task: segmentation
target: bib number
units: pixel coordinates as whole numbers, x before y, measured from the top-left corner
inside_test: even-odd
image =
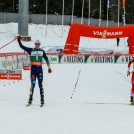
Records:
[[[36,56],[36,60],[38,60],[38,56]]]

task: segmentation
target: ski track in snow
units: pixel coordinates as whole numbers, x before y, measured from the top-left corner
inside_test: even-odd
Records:
[[[23,80],[17,81],[10,81],[0,80],[0,134],[40,134],[44,133],[49,134],[128,134],[133,133],[132,125],[134,120],[133,114],[134,112],[134,107],[129,105],[130,98],[131,84],[120,75],[116,72],[118,71],[124,76],[126,76],[127,70],[127,65],[123,64],[52,64],[51,66],[52,70],[52,74],[48,74],[46,65],[43,66],[44,78],[43,83],[45,94],[45,106],[40,109],[40,97],[38,83],[36,80],[36,85],[34,93],[33,105],[29,107],[25,107],[28,101],[30,89],[30,71],[23,71]],[[24,45],[30,47],[34,47],[33,44],[37,38],[41,40],[42,46],[64,46],[67,36],[69,30],[69,26],[65,26],[63,39],[61,36],[61,26],[56,26],[48,25],[48,35],[46,38],[45,31],[45,25],[41,25],[29,24],[29,33],[32,38],[32,42],[23,42]],[[123,38],[121,44],[117,49],[115,40],[104,40],[90,39],[81,38],[80,47],[84,47],[95,48],[107,48],[127,51],[128,49],[127,44]],[[9,42],[14,39],[17,34],[17,23],[10,23],[8,24],[0,24],[0,47],[1,47]],[[6,52],[23,52],[23,50],[19,48],[17,40],[4,48],[0,50],[1,53]],[[72,99],[70,97],[74,88],[78,75],[79,70],[82,70]],[[131,82],[131,76],[126,78]]]

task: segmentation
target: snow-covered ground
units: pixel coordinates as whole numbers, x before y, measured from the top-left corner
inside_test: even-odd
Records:
[[[30,71],[23,71],[23,80],[17,81],[10,81],[0,80],[0,134],[43,134],[41,133],[50,134],[128,134],[133,133],[132,125],[134,118],[133,120],[134,107],[129,105],[131,86],[131,76],[125,79],[127,70],[127,64],[52,64],[51,67],[53,72],[50,74],[47,73],[47,66],[43,64],[44,74],[44,79],[43,83],[45,92],[45,106],[41,108],[39,107],[40,101],[40,95],[39,93],[38,82],[35,88],[33,104],[31,107],[26,107],[27,102],[29,97],[30,83]],[[43,46],[50,46],[48,45],[57,46],[64,46],[69,28],[69,26],[64,27],[65,29],[64,35],[65,36],[61,37],[61,26],[48,26],[48,35],[46,38],[45,31],[45,26],[39,25],[30,24],[29,29],[30,36],[32,37],[32,41],[27,43],[28,42],[23,42],[25,46],[34,47],[33,43],[37,38],[41,40]],[[13,23],[7,24],[0,24],[0,46],[2,46],[14,39],[17,33],[17,24]],[[0,52],[19,52],[23,51],[18,46],[17,42],[15,42],[0,50]],[[88,39],[81,41],[83,47],[87,47],[86,42],[88,43]],[[95,38],[94,43],[94,48],[97,48],[98,42]],[[102,48],[104,43],[106,46],[105,42],[109,44],[107,39],[101,43]],[[79,72],[81,69],[78,82],[75,89],[74,88],[77,81]],[[126,48],[126,44],[122,45],[118,49]],[[111,43],[112,47],[116,48],[116,45]],[[120,75],[118,72],[123,73]]]
[[[96,64],[88,64],[82,65],[78,64],[72,65],[70,64],[66,65],[62,64],[58,65],[55,64],[51,65],[53,72],[52,74],[48,74],[46,65],[44,68],[44,79],[45,101],[46,105],[42,108],[39,107],[40,101],[39,89],[36,84],[34,95],[33,105],[30,107],[26,107],[29,95],[30,85],[29,71],[23,71],[23,80],[19,81],[0,81],[0,133],[3,134],[40,134],[44,133],[49,134],[90,134],[120,134],[133,133],[132,125],[134,120],[133,115],[134,111],[134,107],[129,105],[129,98],[130,94],[131,84],[127,81],[119,74],[115,71],[121,72],[125,77],[126,75],[127,65]],[[79,69],[81,71],[79,79],[75,92],[73,92],[78,76]],[[130,80],[130,76],[128,79]],[[71,100],[71,96],[73,97]]]
[[[34,41],[38,39],[41,41],[42,45],[41,47],[47,51],[49,48],[56,47],[64,48],[65,43],[67,38],[70,26],[64,26],[63,29],[64,27],[63,37],[62,35],[62,26],[54,25],[48,25],[47,28],[47,36],[46,33],[46,26],[44,25],[29,24],[29,36],[31,36],[31,42],[23,42],[24,45],[29,47],[33,47],[34,45]],[[81,36],[79,49],[83,49],[95,51],[103,51],[108,50],[121,51],[124,53],[128,53],[128,49],[127,38],[121,38],[120,41],[119,47],[117,47],[117,43],[116,39],[98,39],[82,37]],[[16,23],[9,23],[7,24],[0,24],[0,48],[14,39],[18,33],[18,24]],[[17,41],[14,41],[14,42],[10,44],[2,49],[0,49],[0,52],[9,52],[13,51],[18,52],[23,52],[23,51],[18,45]]]

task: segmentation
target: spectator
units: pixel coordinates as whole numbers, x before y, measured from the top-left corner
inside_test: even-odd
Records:
[[[127,40],[128,46],[129,48],[129,37]]]
[[[118,37],[117,40],[117,48],[119,45],[120,39]]]

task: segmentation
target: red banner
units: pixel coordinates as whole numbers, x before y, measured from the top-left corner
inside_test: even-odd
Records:
[[[23,66],[23,70],[31,70],[31,66]]]
[[[3,73],[4,74],[0,73],[0,79],[14,80],[21,80],[22,78],[22,74],[15,74]]]
[[[134,25],[123,26],[115,27],[105,27],[91,26],[79,24],[72,23],[70,28],[66,42],[64,49],[64,50],[63,54],[78,54],[79,45],[80,41],[80,37],[82,36],[85,37],[96,38],[107,39],[111,39],[120,38],[129,37],[129,54],[134,54]]]
[[[123,0],[123,8],[125,8],[125,0]]]

